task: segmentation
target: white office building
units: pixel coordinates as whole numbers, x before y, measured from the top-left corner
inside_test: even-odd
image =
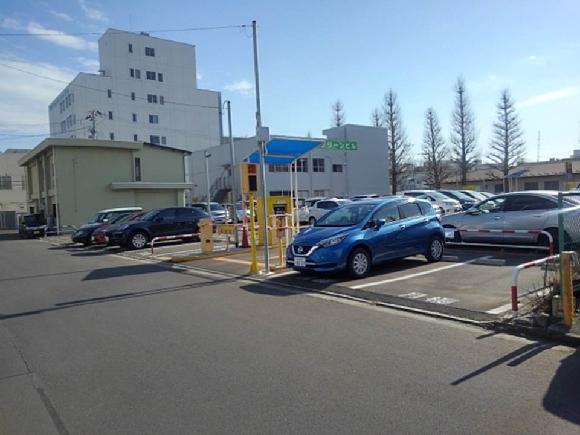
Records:
[[[106,140],[147,142],[181,148],[192,151],[204,149],[219,143],[222,135],[222,125],[220,113],[221,94],[215,91],[198,89],[196,74],[196,51],[193,45],[152,37],[147,34],[108,29],[98,40],[100,67],[99,74],[79,73],[49,106],[50,133],[52,137],[64,137],[93,138]],[[94,131],[92,122],[90,114],[94,114]]]
[[[387,153],[387,130],[383,128],[358,125],[348,124],[342,126],[330,128],[323,131],[324,137],[316,138],[322,142],[331,141],[341,143],[355,143],[354,149],[344,150],[321,145],[302,156],[297,162],[297,172],[298,192],[300,197],[334,196],[347,197],[363,194],[390,194],[389,167]],[[228,201],[231,188],[230,163],[231,159],[229,143],[207,148],[210,185],[210,195],[214,201]],[[290,176],[287,165],[267,165],[267,192],[272,195],[290,194]],[[192,198],[196,200],[204,200],[207,196],[207,189],[205,179],[205,162],[204,151],[196,151],[192,156],[193,167],[192,176],[193,187]],[[236,166],[257,149],[256,138],[235,138],[235,156]],[[288,136],[272,135],[272,138]],[[237,172],[234,177],[240,177]],[[311,139],[303,137],[299,139]]]

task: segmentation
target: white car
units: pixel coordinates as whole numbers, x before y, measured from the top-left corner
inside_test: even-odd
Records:
[[[310,225],[314,225],[323,215],[330,211],[352,201],[345,199],[332,198],[321,200],[316,202],[313,206],[309,207],[309,216],[308,221]]]
[[[441,193],[434,190],[407,190],[400,193],[405,196],[412,197],[429,200],[433,204],[440,206],[444,214],[448,214],[455,213],[463,211],[462,207],[459,201],[451,198]]]

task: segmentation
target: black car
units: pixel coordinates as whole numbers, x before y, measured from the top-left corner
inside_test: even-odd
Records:
[[[29,214],[22,217],[19,223],[19,234],[20,238],[35,238],[44,237],[46,233],[47,223],[45,218],[43,214]]]
[[[110,243],[130,249],[143,249],[154,237],[169,236],[177,236],[189,234],[195,234],[199,232],[199,220],[205,218],[209,218],[209,215],[201,209],[188,207],[174,207],[170,208],[155,209],[148,212],[137,221],[118,226],[114,232],[110,234]]]
[[[471,197],[460,191],[454,190],[439,190],[439,192],[447,196],[460,202],[463,210],[467,210],[479,202],[475,199]]]
[[[81,243],[86,246],[91,245],[93,237],[93,233],[98,229],[104,226],[109,224],[113,224],[118,221],[127,216],[129,212],[124,213],[118,213],[112,214],[110,218],[102,221],[93,222],[83,225],[71,235],[71,240],[75,243]]]

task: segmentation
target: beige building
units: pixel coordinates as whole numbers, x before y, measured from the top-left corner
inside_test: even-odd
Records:
[[[184,205],[185,190],[191,187],[186,181],[185,158],[190,152],[185,150],[146,143],[70,138],[47,138],[20,159],[19,163],[26,169],[28,208],[30,212],[40,212],[46,215],[50,225],[67,226],[77,226],[87,222],[98,210],[118,207],[139,206],[145,209]]]
[[[576,189],[580,182],[580,159],[572,159],[550,160],[552,161],[523,163],[511,170],[506,182],[510,191],[537,190],[556,190],[563,191]],[[467,174],[467,184],[462,188],[493,193],[500,193],[504,191],[503,176],[501,172],[485,164]],[[454,175],[443,184],[442,188],[453,189],[461,188],[458,175]]]
[[[26,213],[26,199],[25,172],[18,162],[29,150],[17,149],[8,149],[0,153],[0,229],[14,229],[17,225],[17,216]]]

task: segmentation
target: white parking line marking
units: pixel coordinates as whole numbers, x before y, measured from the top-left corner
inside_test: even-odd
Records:
[[[403,297],[411,299],[418,299],[423,298],[428,296],[427,294],[418,292],[412,292],[410,293],[404,294],[400,294],[399,297]]]
[[[431,297],[425,300],[427,302],[443,305],[446,305],[454,303],[459,301],[457,299],[442,297]]]
[[[434,273],[462,266],[480,261],[483,259],[488,259],[493,256],[484,256],[460,263],[456,263],[438,268],[399,277],[379,281],[363,283],[358,285],[350,286],[351,289],[358,289],[401,281],[427,275]]]

